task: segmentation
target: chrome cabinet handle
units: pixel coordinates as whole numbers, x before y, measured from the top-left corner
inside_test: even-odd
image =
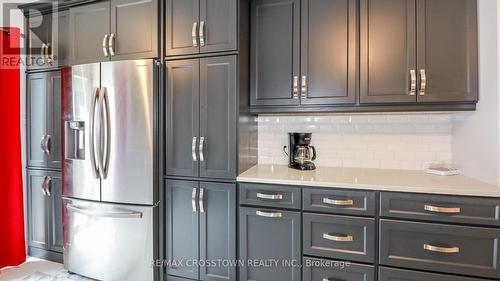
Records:
[[[45,176],[40,187],[44,196],[48,196],[46,189],[45,183],[46,185],[46,180],[47,176]]]
[[[417,81],[416,71],[413,69],[411,70],[410,71],[410,76],[411,82],[409,94],[411,96],[415,96],[416,93]]]
[[[192,144],[191,148],[192,152],[192,160],[196,162],[197,161],[198,161],[197,155],[196,153],[196,149],[197,137],[193,137],[192,140]]]
[[[272,218],[281,218],[282,216],[282,212],[266,212],[257,210],[256,213],[257,216]]]
[[[293,76],[293,97],[294,99],[298,99],[298,82],[299,84],[298,80],[299,80],[298,76]]]
[[[52,60],[50,54],[49,55],[50,44],[46,44],[45,52],[46,62],[47,63],[51,65],[52,65]]]
[[[47,45],[44,42],[41,47],[40,54],[40,55],[42,59],[42,63],[44,64],[46,63],[45,50],[45,49]]]
[[[199,196],[198,200],[200,211],[200,213],[204,213],[205,212],[204,201],[204,188],[200,187],[199,192]]]
[[[45,175],[44,180],[42,184],[42,187],[45,192],[43,193],[47,196],[51,196],[51,180],[52,180],[50,176],[46,176]]]
[[[192,205],[192,208],[193,212],[197,212],[196,200],[197,194],[197,189],[195,186],[192,190],[192,203],[191,201]]]
[[[45,154],[49,154],[47,153],[46,144],[46,139],[47,135],[43,135],[41,140],[40,143],[40,147],[42,151]]]
[[[199,158],[202,163],[205,159],[204,158],[204,145],[205,139],[204,137],[200,137],[199,150]]]
[[[200,22],[199,35],[200,45],[201,47],[205,46],[205,30],[204,32],[205,26],[205,22],[203,21]]]
[[[425,244],[424,243],[423,248],[428,251],[441,253],[452,254],[461,252],[459,247],[446,247],[434,246],[429,244]]]
[[[115,56],[114,44],[115,42],[115,35],[113,32],[110,36],[108,41],[109,51],[110,56],[113,57]]]
[[[195,22],[193,23],[192,32],[192,46],[194,47],[198,47],[197,30],[197,24],[199,23]]]
[[[342,206],[352,206],[354,203],[352,199],[340,200],[333,199],[327,198],[323,198],[323,203],[331,205]]]
[[[427,80],[426,73],[425,69],[421,69],[420,72],[421,82],[419,94],[421,96],[425,96],[426,92]]]
[[[96,116],[99,94],[99,88],[95,87],[93,90],[92,102],[91,109],[90,126],[89,131],[90,132],[89,136],[90,144],[89,142],[90,156],[90,160],[95,178],[99,178],[99,169],[97,164],[95,135],[96,129],[95,124],[96,126],[95,117]]]
[[[307,78],[306,76],[302,76],[301,83],[301,98],[303,99],[307,98]]]
[[[461,212],[461,208],[455,207],[447,208],[449,207],[441,207],[430,205],[424,205],[424,210],[437,213],[443,213],[454,214],[459,213]]]
[[[45,155],[50,155],[51,141],[51,135],[44,135],[42,138],[40,143],[41,149]]]
[[[103,53],[105,57],[109,57],[108,46],[108,39],[109,35],[107,34],[105,34],[102,42],[102,47]]]
[[[258,193],[256,194],[257,198],[272,200],[281,200],[283,199],[283,195],[281,194],[272,194]]]
[[[353,240],[353,236],[349,235],[341,236],[331,235],[327,233],[325,233],[321,236],[325,239],[333,241],[342,242],[352,242]]]

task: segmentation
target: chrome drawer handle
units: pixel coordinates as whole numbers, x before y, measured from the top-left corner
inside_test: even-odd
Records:
[[[283,195],[281,194],[271,194],[257,193],[256,195],[258,198],[272,200],[281,200],[283,199]]]
[[[269,212],[259,211],[260,210],[256,211],[256,215],[258,216],[272,218],[280,218],[282,217],[282,213],[280,212]]]
[[[323,203],[331,205],[342,206],[351,206],[355,203],[354,202],[352,199],[340,200],[332,199],[328,198],[323,198]]]
[[[460,249],[459,247],[443,247],[435,246],[428,244],[424,244],[423,247],[425,250],[433,252],[444,253],[451,254],[455,253],[459,253]]]
[[[460,213],[461,211],[461,209],[457,207],[448,208],[446,207],[440,207],[429,205],[424,205],[424,209],[427,211],[439,213],[444,213],[453,214]]]
[[[340,242],[352,242],[353,240],[353,236],[350,235],[342,236],[331,235],[327,233],[324,233],[323,236],[323,238],[328,240]]]

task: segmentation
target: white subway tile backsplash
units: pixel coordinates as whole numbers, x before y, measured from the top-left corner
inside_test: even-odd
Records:
[[[342,167],[355,167],[420,170],[436,163],[451,163],[452,158],[451,149],[451,129],[452,115],[447,113],[431,114],[368,114],[346,115],[278,115],[262,115],[258,116],[259,144],[259,163],[266,164],[286,164],[288,160],[282,149],[288,142],[287,132],[313,132],[312,142],[318,153],[316,164],[321,166]]]

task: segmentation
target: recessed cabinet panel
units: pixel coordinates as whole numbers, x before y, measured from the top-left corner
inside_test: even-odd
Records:
[[[49,140],[48,145],[50,152],[48,158],[48,167],[55,169],[62,169],[62,152],[61,129],[62,124],[61,121],[61,71],[54,71],[47,74],[48,82],[49,101],[48,108],[48,114],[47,119]]]
[[[418,102],[441,102],[478,101],[478,61],[477,30],[477,0],[417,0],[417,22],[418,64],[420,87],[418,98]]]
[[[414,91],[412,93],[412,70],[416,71],[416,55],[415,0],[361,0],[360,18],[361,22],[360,83],[360,103],[387,103],[416,102],[416,80]],[[414,78],[416,79],[416,72]]]
[[[35,74],[28,75],[27,104],[28,104],[27,119],[28,138],[27,145],[27,154],[28,166],[37,167],[44,167],[47,163],[47,157],[42,148],[42,142],[43,142],[48,130],[47,121],[47,110],[49,99],[47,89],[47,73],[37,73]]]
[[[167,175],[187,176],[197,177],[199,174],[199,154],[198,156],[199,137],[199,59],[167,62],[167,86],[166,95],[167,99],[166,138],[167,153],[166,158],[166,171]]]
[[[105,35],[110,33],[110,22],[109,18],[110,12],[110,1],[105,1],[88,5],[78,6],[70,9],[70,55],[72,65],[75,65],[108,60],[103,51],[103,40]]]
[[[300,28],[300,0],[256,0],[251,2],[251,20],[252,24],[251,39],[251,105],[299,105],[298,81],[294,87],[293,76],[299,76]]]
[[[236,157],[237,153],[236,140],[237,100],[236,93],[237,80],[236,57],[234,56],[219,57],[200,59],[200,143],[200,177],[223,178],[236,178]]]
[[[29,223],[29,232],[28,237],[30,246],[41,248],[45,248],[48,246],[49,224],[49,220],[48,215],[50,202],[48,201],[43,188],[44,175],[40,174],[30,174],[28,177],[29,194],[28,192],[28,203],[29,207],[28,211]]]
[[[237,50],[237,14],[238,16],[237,7],[238,1],[232,0],[200,0],[200,29],[203,28],[202,32],[203,36],[203,42],[200,41],[200,52],[204,53],[222,51]]]
[[[318,105],[354,103],[356,99],[356,92],[357,41],[357,0],[352,0],[302,0],[301,45],[301,104]]]
[[[197,54],[199,51],[198,36],[199,21],[198,23],[199,15],[199,0],[166,0],[166,52],[168,56],[176,55]]]
[[[63,211],[62,202],[62,179],[61,174],[51,174],[50,191],[50,206],[49,213],[51,224],[50,236],[49,241],[49,249],[56,252],[63,252],[63,230],[62,209]]]
[[[115,55],[112,60],[140,58],[154,58],[158,56],[158,16],[158,4],[157,0],[111,0],[111,33],[115,35],[114,47]]]

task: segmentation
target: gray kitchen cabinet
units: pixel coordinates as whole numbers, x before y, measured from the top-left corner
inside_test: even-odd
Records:
[[[251,4],[251,52],[250,93],[252,106],[277,106],[286,105],[290,106],[299,105],[299,91],[300,59],[300,0],[253,0]]]
[[[167,62],[167,118],[166,125],[167,139],[166,172],[168,176],[175,176],[232,179],[236,177],[236,160],[237,151],[236,136],[237,102],[236,89],[237,85],[236,68],[237,64],[235,55],[219,57],[174,61]]]
[[[61,202],[62,188],[62,178],[60,173],[56,172],[36,170],[29,170],[27,179],[28,189],[27,203],[28,221],[28,243],[30,255],[35,255],[41,257],[61,256],[63,243],[62,240],[62,206]],[[32,246],[37,249],[31,250]]]
[[[357,0],[302,0],[301,5],[301,62],[300,93],[302,105],[351,104],[356,103],[357,87],[357,49],[358,39]]]
[[[391,103],[416,102],[417,81],[414,82],[414,88],[412,92],[411,78],[417,79],[416,64],[416,23],[415,0],[361,0],[360,5],[360,84],[360,103]]]
[[[110,0],[70,8],[70,47],[71,61],[73,65],[113,60],[154,58],[158,57],[158,0]]]
[[[154,58],[158,57],[158,24],[159,12],[157,0],[111,0],[111,35],[114,35],[114,49],[115,55],[111,57],[114,60],[137,59],[148,58]]]
[[[185,55],[194,55],[194,54],[236,50],[237,48],[237,5],[238,1],[232,0],[166,0],[166,52],[167,56]]]
[[[384,267],[379,267],[379,281],[487,281],[484,279],[473,278],[454,276],[456,275],[449,275],[430,273],[399,269]]]
[[[478,41],[477,18],[477,0],[417,0],[417,68],[419,72],[424,71],[427,85],[423,90],[424,74],[420,73],[420,89],[417,98],[418,102],[469,102],[478,100]]]
[[[187,261],[192,260],[234,260],[236,256],[236,190],[235,184],[189,181],[167,180],[166,185],[166,238],[167,260]],[[234,267],[189,265],[185,263],[183,265],[167,267],[166,272],[169,276],[173,276],[206,281],[228,280],[232,281],[236,280],[236,271]]]
[[[199,230],[199,215],[196,209],[196,205],[195,198],[197,195],[198,182],[166,180],[166,212],[165,216],[166,220],[166,259],[174,261],[189,260],[196,260],[199,256],[199,240],[198,236]],[[183,265],[166,267],[166,274],[194,279],[198,279],[199,273],[198,267]]]
[[[301,253],[301,216],[299,212],[241,207],[239,209],[239,232],[240,244],[239,249],[240,259],[244,260],[246,264],[239,269],[239,280],[244,281],[252,280],[255,281],[301,281],[301,271],[300,267],[302,258]],[[262,261],[276,261],[277,263],[267,266],[258,263]],[[253,265],[247,262],[257,261],[257,264]]]
[[[61,85],[61,78],[60,71],[45,72],[29,74],[27,78],[27,161],[28,167],[33,167],[55,169],[61,169],[62,158],[61,151]]]
[[[321,280],[326,281],[375,281],[375,271],[373,266],[361,264],[349,263],[343,260],[328,260],[313,258],[304,258],[303,281],[317,281]]]
[[[70,60],[72,65],[83,64],[108,60],[103,51],[104,36],[110,33],[110,23],[109,19],[110,9],[110,3],[107,1],[90,4],[70,8],[69,32],[70,36]]]

